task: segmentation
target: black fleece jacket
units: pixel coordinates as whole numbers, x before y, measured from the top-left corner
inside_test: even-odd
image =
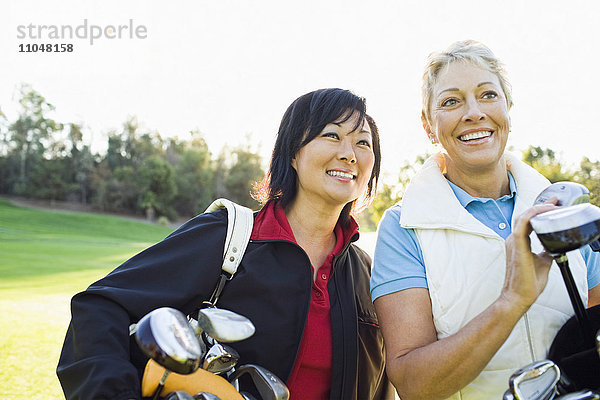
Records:
[[[60,358],[57,373],[67,399],[139,399],[141,374],[147,360],[129,336],[128,327],[152,310],[165,306],[176,308],[187,314],[192,314],[209,298],[221,272],[223,246],[227,224],[226,210],[200,215],[189,221],[162,241],[138,254],[84,291],[74,296],[71,304],[72,316]],[[299,347],[308,313],[312,283],[310,259],[298,245],[285,241],[251,241],[234,278],[226,283],[218,307],[231,310],[247,317],[255,324],[256,332],[251,338],[234,344],[242,363],[254,363],[263,366],[285,381],[291,373]],[[394,399],[393,390],[385,376],[383,342],[369,292],[370,257],[353,244],[349,244],[334,261],[334,272],[328,284],[330,300],[333,341],[333,362],[331,399]]]

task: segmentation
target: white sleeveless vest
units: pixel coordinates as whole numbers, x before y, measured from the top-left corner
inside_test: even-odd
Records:
[[[422,249],[434,321],[439,340],[455,333],[489,306],[499,297],[505,279],[505,242],[501,237],[470,214],[459,202],[440,169],[444,164],[443,155],[437,154],[426,161],[423,167],[411,181],[402,200],[401,226],[414,229]],[[519,321],[506,341],[477,378],[450,399],[487,400],[500,397],[508,387],[509,376],[518,369],[534,361],[546,358],[549,347],[558,330],[574,313],[558,266],[553,262],[546,288],[527,312]],[[543,176],[511,154],[505,153],[507,167],[515,179],[517,190],[512,221],[533,204],[534,199],[550,183]],[[577,250],[568,254],[569,264],[583,301],[587,305],[587,269],[581,253]],[[544,249],[533,232],[531,236],[532,250],[537,253]],[[473,352],[477,352],[477,343],[472,343]]]

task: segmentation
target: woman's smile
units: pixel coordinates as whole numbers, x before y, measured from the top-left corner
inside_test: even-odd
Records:
[[[345,182],[349,182],[356,179],[356,175],[354,174],[350,171],[346,170],[335,169],[333,170],[329,170],[328,169],[327,174],[335,179]]]
[[[465,143],[479,143],[483,141],[482,139],[490,138],[493,134],[493,130],[474,130],[476,131],[471,130],[460,135],[458,139]]]

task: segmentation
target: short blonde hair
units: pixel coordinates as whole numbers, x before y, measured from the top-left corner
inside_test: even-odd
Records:
[[[479,42],[470,40],[456,42],[452,44],[443,52],[434,52],[429,55],[423,76],[422,93],[423,106],[422,115],[429,123],[430,117],[431,100],[433,88],[439,77],[440,72],[449,64],[456,61],[463,61],[470,62],[495,74],[498,78],[506,99],[508,110],[513,106],[511,88],[504,66],[488,47]]]

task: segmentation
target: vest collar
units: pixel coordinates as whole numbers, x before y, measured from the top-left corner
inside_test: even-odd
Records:
[[[402,211],[400,221],[401,226],[406,228],[431,229],[452,229],[481,235],[489,237],[500,238],[498,235],[470,214],[459,202],[443,174],[445,167],[445,160],[440,152],[430,157],[411,181],[404,194],[402,201]],[[505,152],[504,156],[508,169],[514,177],[517,189],[513,219],[532,205],[535,198],[550,182],[535,170],[521,161],[513,154]]]

